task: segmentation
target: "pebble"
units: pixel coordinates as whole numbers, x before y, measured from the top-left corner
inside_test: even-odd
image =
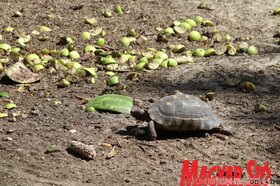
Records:
[[[13,129],[9,129],[6,133],[6,134],[10,134],[14,132],[14,130]]]
[[[162,164],[166,164],[168,161],[164,159],[161,159],[159,163]]]
[[[68,131],[73,134],[77,132],[77,130],[76,129],[72,129]]]
[[[16,117],[12,117],[7,120],[10,122],[16,122],[17,121]]]
[[[39,108],[33,107],[30,113],[34,115],[39,115],[40,111],[37,109]]]
[[[5,141],[12,141],[14,140],[10,137],[6,137],[1,140]]]
[[[21,117],[24,119],[28,118],[28,115],[26,114],[21,114]]]

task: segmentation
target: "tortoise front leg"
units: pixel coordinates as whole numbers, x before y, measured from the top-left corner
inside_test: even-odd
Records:
[[[154,121],[150,121],[148,124],[148,131],[150,139],[151,140],[153,141],[156,140],[157,136],[157,132],[156,131]]]
[[[234,135],[235,132],[234,132],[232,127],[220,125],[220,126],[217,127],[212,129],[213,131],[226,135]]]

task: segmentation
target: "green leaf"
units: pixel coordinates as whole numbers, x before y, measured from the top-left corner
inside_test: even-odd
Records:
[[[16,104],[12,103],[9,103],[5,105],[5,108],[10,110],[11,109],[16,108]]]
[[[8,114],[6,113],[0,113],[0,118],[8,117]]]
[[[121,113],[130,113],[131,110],[133,105],[133,99],[130,97],[122,95],[114,94],[106,94],[104,95],[95,97],[87,103],[87,108],[92,107],[96,109],[97,110],[101,110],[114,112]]]
[[[52,145],[48,146],[45,152],[45,154],[57,152],[61,151],[61,149],[55,145]]]

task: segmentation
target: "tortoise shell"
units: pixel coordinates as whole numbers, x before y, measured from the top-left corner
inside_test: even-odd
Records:
[[[210,130],[217,127],[221,124],[221,120],[215,115],[209,105],[198,98],[194,96],[185,94],[178,94],[176,95],[172,95],[161,98],[160,100],[151,105],[148,111],[150,117],[155,123],[156,127],[161,128],[168,130],[179,131],[187,131],[206,130]]]

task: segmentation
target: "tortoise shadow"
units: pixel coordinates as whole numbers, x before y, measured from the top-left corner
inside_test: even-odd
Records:
[[[0,84],[7,85],[14,85],[19,84],[13,81],[6,75],[5,75],[1,77],[0,80]]]
[[[182,139],[195,138],[193,137],[199,138],[203,138],[207,136],[208,134],[210,135],[218,132],[213,131],[169,131],[161,129],[156,129],[158,135],[156,140],[160,140],[177,139]],[[148,128],[146,127],[139,127],[136,125],[132,125],[134,126],[127,126],[125,130],[120,130],[115,133],[122,136],[133,137],[141,141],[150,141],[150,138],[148,134]]]

